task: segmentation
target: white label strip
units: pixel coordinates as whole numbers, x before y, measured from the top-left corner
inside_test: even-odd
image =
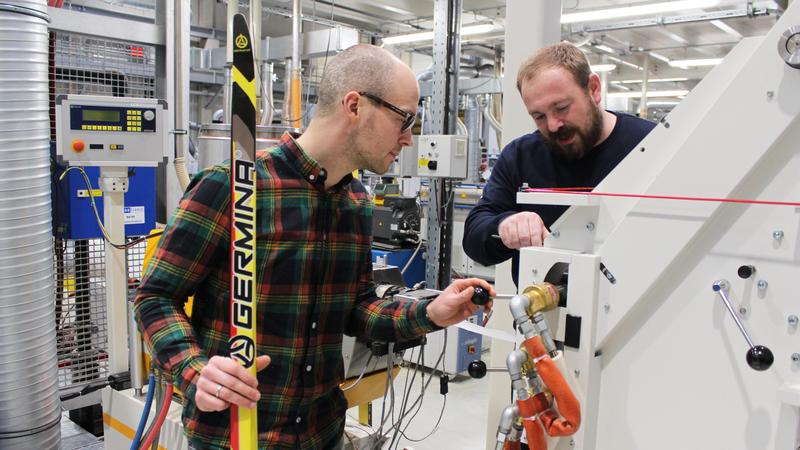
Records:
[[[512,333],[496,329],[487,328],[465,321],[455,324],[456,327],[485,336],[506,341],[508,342],[517,343],[518,341],[517,337]]]

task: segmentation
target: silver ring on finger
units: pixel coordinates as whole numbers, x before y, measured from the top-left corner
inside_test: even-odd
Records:
[[[215,397],[218,399],[220,398],[220,394],[222,389],[223,389],[223,387],[220,383],[216,389]]]

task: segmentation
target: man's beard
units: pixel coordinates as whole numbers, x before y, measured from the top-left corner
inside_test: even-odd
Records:
[[[588,129],[582,129],[576,126],[564,125],[554,133],[542,132],[544,140],[551,152],[561,159],[568,161],[577,161],[586,155],[594,146],[600,137],[603,127],[602,115],[598,108],[590,108],[590,119]],[[572,143],[564,145],[558,143],[558,139],[568,137],[574,133],[576,134],[576,138]]]

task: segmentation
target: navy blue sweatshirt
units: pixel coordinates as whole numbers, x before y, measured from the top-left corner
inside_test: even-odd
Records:
[[[616,166],[656,125],[652,122],[627,114],[613,112],[617,117],[616,124],[607,139],[578,161],[566,161],[552,154],[539,131],[522,136],[509,143],[502,152],[478,203],[470,212],[466,220],[463,241],[463,248],[469,257],[484,265],[495,265],[513,256],[512,275],[514,282],[518,284],[519,251],[507,248],[499,239],[490,236],[498,233],[499,223],[508,216],[524,211],[536,212],[548,228],[566,211],[567,206],[545,205],[517,205],[515,196],[524,182],[532,188],[596,187]]]

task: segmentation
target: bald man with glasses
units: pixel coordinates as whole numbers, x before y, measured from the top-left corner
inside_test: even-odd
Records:
[[[347,403],[339,386],[343,380],[341,345],[344,333],[366,340],[390,341],[409,340],[462,321],[477,309],[470,301],[476,285],[495,293],[485,281],[476,279],[457,280],[434,300],[406,301],[378,298],[372,278],[371,249],[371,199],[360,182],[351,175],[356,168],[384,174],[404,146],[410,145],[420,92],[413,72],[389,52],[369,45],[358,45],[342,52],[328,63],[320,85],[316,113],[303,135],[285,135],[280,146],[257,154],[257,268],[258,378],[254,378],[228,356],[230,208],[229,166],[211,167],[196,176],[170,220],[136,297],[135,306],[139,324],[160,368],[173,376],[175,384],[185,393],[183,425],[193,449],[229,448],[229,405],[259,406],[259,449],[341,449]],[[193,316],[187,319],[182,306],[189,295],[194,295]]]

